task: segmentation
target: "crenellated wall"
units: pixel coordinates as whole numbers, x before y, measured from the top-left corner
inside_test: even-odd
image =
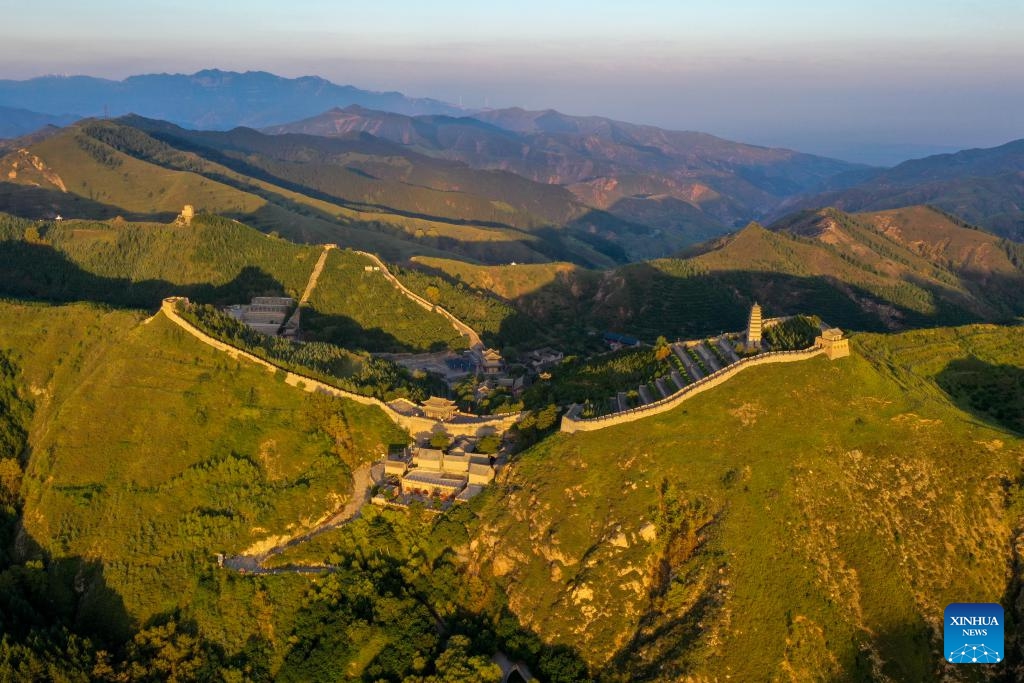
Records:
[[[561,431],[571,433],[582,431],[593,431],[616,425],[630,422],[672,410],[687,400],[707,390],[718,386],[746,368],[765,364],[800,361],[822,354],[824,350],[818,346],[803,350],[772,352],[746,358],[713,373],[684,387],[670,396],[643,406],[604,416],[592,418],[579,418],[575,416],[579,407],[573,408],[562,417]]]
[[[393,421],[413,434],[431,432],[439,425],[452,436],[475,436],[490,432],[503,433],[519,420],[521,413],[496,416],[476,416],[460,413],[458,422],[442,422],[415,415],[407,415],[397,411],[382,400],[338,388],[321,381],[288,370],[215,338],[198,329],[177,313],[176,305],[183,297],[169,297],[163,301],[161,309],[166,317],[200,341],[237,359],[242,358],[262,366],[272,372],[284,372],[286,383],[309,392],[321,392],[379,408]]]
[[[368,257],[379,267],[382,274],[387,279],[407,297],[425,309],[439,314],[448,319],[459,333],[467,337],[470,348],[483,348],[483,344],[477,332],[472,328],[441,306],[433,304],[409,289],[394,275],[389,271],[386,265],[380,258],[373,254],[356,250],[355,253]]]

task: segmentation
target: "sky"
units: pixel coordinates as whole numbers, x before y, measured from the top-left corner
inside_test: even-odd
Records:
[[[341,84],[432,97],[475,108],[513,106],[606,116],[680,130],[698,130],[754,144],[776,145],[878,164],[940,151],[997,145],[1024,135],[1024,0],[637,0],[610,2],[571,0],[518,0],[514,2],[446,0],[169,1],[165,0],[0,0],[0,78],[22,79],[47,74],[83,74],[113,78],[152,72],[192,72],[205,68],[264,70],[285,76],[317,75]]]

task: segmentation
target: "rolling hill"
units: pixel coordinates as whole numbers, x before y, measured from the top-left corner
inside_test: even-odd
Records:
[[[965,358],[978,361],[969,374],[993,391],[1000,375],[1020,379],[1022,361],[1018,329],[987,326],[855,337],[853,357],[832,363],[822,358],[798,365],[760,368],[665,415],[584,435],[555,435],[524,453],[486,502],[470,542],[472,572],[492,576],[507,593],[509,608],[547,641],[577,650],[604,681],[733,680],[974,680],[969,672],[942,663],[942,607],[953,601],[1000,601],[1017,620],[1019,580],[1005,568],[1014,565],[1022,498],[1017,480],[1024,443],[992,414],[958,409],[959,396],[944,392],[947,374],[964,374]],[[1008,638],[1008,679],[1020,668],[1019,634]],[[1020,416],[1021,386],[1001,393]]]
[[[822,195],[801,201],[799,205],[807,207],[829,205],[850,211],[881,210],[916,204],[933,205],[1002,236],[1019,241],[1024,239],[1024,140],[1017,140],[995,148],[966,150],[907,161],[891,169],[870,173],[848,188],[836,188]]]
[[[491,267],[418,257],[415,286],[448,276],[436,295],[492,302],[479,315],[500,317],[497,336],[527,317],[543,336],[566,342],[619,320],[655,335],[731,325],[753,297],[846,326],[930,326],[912,333],[855,335],[853,358],[757,368],[667,414],[591,434],[552,434],[524,450],[485,494],[445,515],[370,510],[354,522],[287,549],[268,575],[246,576],[217,568],[215,557],[304,532],[346,500],[352,469],[407,439],[374,409],[307,393],[199,343],[161,316],[132,310],[171,291],[217,302],[256,291],[300,291],[321,250],[259,233],[229,219],[200,214],[191,225],[0,220],[0,294],[75,302],[69,304],[0,300],[0,624],[0,674],[118,681],[174,668],[183,679],[396,680],[468,667],[476,681],[496,680],[488,658],[500,649],[548,680],[654,681],[709,677],[851,680],[958,678],[962,671],[940,665],[938,613],[953,600],[1001,601],[1017,625],[1021,587],[1012,567],[1024,502],[1021,490],[1024,360],[1018,327],[933,327],[944,320],[1019,316],[1019,247],[927,207],[871,213],[807,212],[767,228],[755,225],[676,258],[596,272],[565,263]],[[365,330],[393,305],[357,255],[334,249],[313,307],[348,312]],[[1019,631],[1009,627],[1009,676],[1020,670]],[[430,328],[398,316],[390,322],[393,335]]]
[[[336,242],[395,258],[418,254],[438,255],[447,253],[488,262],[543,261],[562,257],[598,267],[623,262],[662,247],[650,239],[653,230],[587,207],[562,188],[531,182],[509,172],[477,172],[459,163],[435,159],[375,138],[343,141],[307,136],[269,136],[243,129],[225,133],[187,131],[165,123],[130,117],[122,122],[86,121],[0,156],[0,209],[32,218],[52,218],[58,213],[78,218],[109,218],[119,215],[135,220],[169,220],[188,202],[201,211],[221,213],[299,241]]]
[[[946,214],[923,206],[881,212],[849,214],[833,209],[796,214],[767,228],[756,224],[683,253],[678,258],[658,259],[599,272],[563,265],[481,266],[442,259],[417,258],[413,265],[425,273],[463,285],[467,291],[489,292],[507,301],[517,312],[505,318],[511,330],[520,318],[532,321],[569,349],[605,330],[624,332],[652,342],[658,336],[687,339],[744,327],[751,302],[759,301],[771,316],[815,312],[832,325],[861,330],[892,330],[980,321],[1011,321],[1024,313],[1018,294],[1024,275],[1021,246],[970,226]]]
[[[701,133],[670,131],[597,117],[571,117],[555,111],[491,110],[457,118],[446,116],[404,116],[352,107],[332,110],[311,119],[266,129],[277,134],[293,132],[344,137],[363,132],[388,139],[426,153],[462,161],[475,168],[508,170],[538,182],[566,186],[580,201],[630,221],[645,223],[660,230],[659,239],[670,239],[678,235],[691,244],[721,233],[725,229],[768,216],[782,200],[818,190],[863,167],[786,150],[745,145]]]
[[[256,295],[301,297],[322,249],[266,235],[231,220],[201,214],[190,225],[150,223],[75,221],[37,223],[0,214],[0,296],[59,302],[82,301],[154,311],[165,296],[186,296],[195,302],[222,305],[247,302]],[[434,348],[461,348],[466,344],[443,316],[415,305],[377,274],[364,273],[368,259],[344,250],[332,250],[302,320],[307,339],[337,344],[353,351],[407,351]],[[376,302],[374,307],[365,306],[366,298]]]

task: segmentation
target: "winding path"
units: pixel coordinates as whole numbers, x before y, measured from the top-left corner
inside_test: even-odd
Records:
[[[262,565],[267,559],[283,552],[287,549],[307,541],[325,532],[339,527],[359,516],[362,508],[369,501],[372,484],[381,476],[380,466],[367,463],[353,471],[353,484],[351,497],[340,511],[307,530],[261,553],[255,554],[243,554],[225,559],[224,566],[236,570],[257,574],[302,573],[320,573],[331,570],[329,567],[315,566],[292,566],[276,568],[266,568]]]

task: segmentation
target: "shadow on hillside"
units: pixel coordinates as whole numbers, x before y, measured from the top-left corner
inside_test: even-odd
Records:
[[[448,346],[443,342],[435,341],[427,348],[417,348],[406,343],[380,328],[364,328],[355,320],[345,315],[320,313],[315,307],[310,306],[302,308],[302,323],[303,335],[307,340],[327,342],[351,349],[360,349],[380,353],[420,353],[446,350]],[[366,306],[373,306],[375,302],[366,302]]]
[[[522,325],[519,316],[531,317],[553,339],[570,348],[589,336],[600,342],[600,335],[606,331],[628,334],[649,343],[662,335],[670,340],[698,338],[745,329],[751,305],[759,301],[769,317],[806,313],[818,315],[830,325],[856,330],[885,331],[888,324],[876,313],[881,303],[869,293],[822,277],[800,277],[753,271],[730,271],[674,275],[644,263],[624,267],[612,275],[596,272],[576,272],[514,301],[518,314],[503,322],[500,337]],[[898,309],[896,313],[906,327],[935,325],[943,322],[928,319],[913,311]],[[974,319],[965,314],[954,322],[969,322]]]
[[[0,609],[5,637],[14,640],[28,640],[61,626],[104,647],[117,646],[129,637],[136,625],[128,614],[121,596],[107,585],[102,561],[73,556],[55,558],[23,528],[20,517],[6,522],[17,530],[10,552],[0,553],[0,583],[4,588],[0,593]]]
[[[174,295],[182,295],[199,302],[222,305],[247,302],[255,295],[281,295],[284,291],[283,285],[270,275],[256,267],[245,267],[228,283],[217,285],[203,283],[177,284],[161,280],[132,281],[126,278],[111,278],[97,275],[83,269],[60,252],[48,246],[20,241],[0,241],[0,295],[7,297],[58,302],[88,301],[118,307],[153,309],[159,306],[163,298]]]
[[[28,218],[50,220],[59,215],[81,219],[106,220],[120,216],[130,221],[141,222],[171,222],[176,216],[176,212],[130,212],[114,205],[105,204],[68,192],[64,192],[0,181],[0,210],[11,214]]]
[[[3,619],[4,648],[20,644],[41,660],[53,658],[61,663],[61,670],[75,672],[71,679],[128,680],[127,670],[153,673],[172,666],[180,670],[195,670],[196,680],[209,680],[220,666],[263,675],[247,680],[269,680],[271,644],[254,636],[232,657],[227,656],[223,647],[206,639],[195,621],[174,610],[155,615],[141,624],[128,613],[121,595],[107,584],[103,561],[75,556],[53,558],[34,541],[25,542],[26,533],[22,531],[18,544],[22,551],[16,562],[0,566],[0,615]],[[0,662],[0,669],[10,674],[9,661]],[[27,670],[22,666],[14,678],[21,680]],[[15,651],[15,663],[24,654]],[[50,678],[41,674],[39,680]]]
[[[972,356],[951,361],[935,377],[937,384],[960,406],[986,423],[1019,433],[1024,433],[1024,368],[1011,365],[994,365]]]

